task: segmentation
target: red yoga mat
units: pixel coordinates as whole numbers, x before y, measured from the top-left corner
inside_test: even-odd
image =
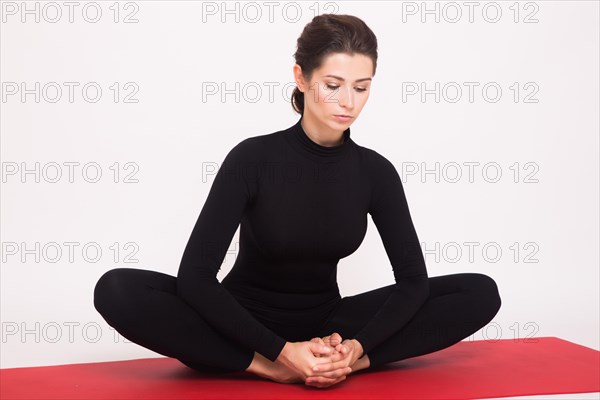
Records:
[[[600,392],[600,352],[596,350],[554,337],[541,337],[516,340],[505,339],[496,341],[463,341],[440,351],[384,365],[376,369],[359,371],[348,376],[346,380],[328,388],[321,389],[299,384],[281,384],[244,372],[214,375],[197,372],[182,364],[177,359],[163,357],[131,360],[67,365],[0,369],[1,399],[258,399],[467,399],[535,395]]]

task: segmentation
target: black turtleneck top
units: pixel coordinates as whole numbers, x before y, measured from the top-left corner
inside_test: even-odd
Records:
[[[419,241],[412,222],[400,177],[392,163],[378,153],[355,143],[350,137],[350,127],[343,132],[343,144],[330,147],[320,145],[310,139],[301,127],[301,116],[296,124],[285,130],[244,139],[229,151],[216,175],[183,254],[177,277],[178,295],[205,318],[208,323],[227,337],[275,362],[286,341],[309,340],[307,324],[324,322],[341,298],[336,279],[338,261],[356,251],[362,242],[367,230],[367,213],[371,217],[380,235],[394,273],[395,289],[370,322],[353,337],[361,343],[365,355],[404,326],[422,305],[429,295],[428,276]],[[231,270],[221,283],[216,277],[239,224],[240,229],[238,254]],[[364,274],[373,274],[381,265],[364,265]],[[280,335],[283,331],[298,333]]]

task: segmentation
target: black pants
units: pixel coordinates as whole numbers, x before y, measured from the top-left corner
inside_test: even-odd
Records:
[[[128,268],[117,268],[108,271],[98,280],[94,292],[94,306],[109,324],[125,338],[160,354],[177,359],[187,366],[203,372],[215,373],[243,371],[251,364],[254,352],[229,339],[214,329],[192,308],[176,295],[176,277],[159,272]],[[495,281],[487,275],[476,273],[459,273],[449,275],[430,277],[430,296],[411,320],[398,332],[368,353],[371,369],[383,364],[426,354],[443,349],[459,342],[485,326],[497,313],[502,303]],[[343,339],[350,338],[366,324],[388,297],[393,284],[356,295],[343,297],[324,326],[316,327],[312,336],[305,338],[322,337],[338,331]]]

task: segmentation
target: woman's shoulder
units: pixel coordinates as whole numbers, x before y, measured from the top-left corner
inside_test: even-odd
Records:
[[[263,134],[259,134],[246,137],[240,140],[232,147],[227,156],[229,158],[247,162],[260,160],[261,157],[269,154],[276,150],[280,141],[279,135],[281,131],[274,132]]]
[[[361,156],[364,166],[370,171],[377,173],[388,171],[388,172],[395,171],[395,167],[393,163],[384,155],[382,151],[378,151],[361,145],[356,145]]]
[[[249,136],[241,140],[238,144],[239,145],[243,146],[249,150],[258,150],[264,147],[271,147],[277,144],[280,138],[280,134],[284,131],[278,131],[274,132]]]

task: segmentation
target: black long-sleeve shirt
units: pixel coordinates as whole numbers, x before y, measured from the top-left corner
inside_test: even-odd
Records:
[[[365,354],[403,327],[423,304],[429,295],[428,276],[419,241],[413,225],[401,180],[393,164],[377,152],[357,144],[350,137],[350,127],[344,131],[342,144],[330,147],[320,145],[310,139],[303,130],[300,117],[296,124],[284,130],[244,139],[230,150],[216,175],[183,254],[177,277],[178,295],[201,314],[205,320],[224,335],[275,362],[287,340],[262,323],[238,300],[243,298],[258,308],[292,314],[298,310],[309,312],[340,298],[336,277],[338,260],[355,252],[362,242],[367,230],[367,213],[376,225],[393,270],[396,289],[364,328],[353,337],[361,343]],[[238,255],[232,269],[220,283],[216,277],[239,224],[240,230]],[[364,274],[371,274],[382,265],[364,265]]]

